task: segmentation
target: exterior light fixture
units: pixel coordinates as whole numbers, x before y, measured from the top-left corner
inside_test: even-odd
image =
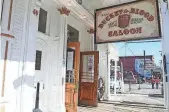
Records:
[[[68,6],[72,6],[72,1],[69,1],[67,5]]]
[[[85,19],[87,17],[84,15],[80,18]]]
[[[78,4],[82,5],[82,0],[75,0],[79,3]]]

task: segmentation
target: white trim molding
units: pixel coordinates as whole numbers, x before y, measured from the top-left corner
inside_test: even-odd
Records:
[[[82,7],[84,6],[82,6],[75,1],[77,0],[54,0],[56,3],[62,5],[66,7],[70,10],[72,14],[76,16],[84,22],[86,26],[88,26],[90,29],[91,27],[94,28],[94,16],[85,9]]]

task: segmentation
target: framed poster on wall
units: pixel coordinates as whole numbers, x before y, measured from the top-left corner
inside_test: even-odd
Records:
[[[160,18],[159,11],[158,0],[141,0],[137,1],[126,3],[119,5],[98,9],[95,12],[95,42],[96,44],[105,43],[115,42],[126,41],[137,40],[150,39],[154,39],[161,38]]]

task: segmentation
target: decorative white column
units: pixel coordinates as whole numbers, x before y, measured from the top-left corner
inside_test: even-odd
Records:
[[[169,64],[167,64],[167,67],[168,69],[167,70],[168,70],[167,79],[168,79],[168,82],[166,83],[166,90],[167,92],[166,92],[166,97],[163,98],[167,99],[167,102],[166,102],[167,103],[166,106],[167,106],[168,110],[169,111],[169,67],[168,66],[169,66]],[[169,10],[169,0],[167,0],[167,8]],[[168,17],[166,19],[169,18],[169,11],[168,10],[166,15],[168,15]],[[166,35],[165,38],[167,38],[169,35]],[[166,48],[165,49],[167,49],[168,48],[167,45],[165,46]],[[164,21],[164,24],[165,24],[165,22],[169,22],[166,20],[166,21]],[[167,41],[167,44],[168,44],[168,41]],[[168,60],[167,60],[167,63],[168,63]],[[169,55],[169,52],[168,55]],[[169,59],[167,58],[167,59]],[[166,25],[167,26],[167,25]],[[166,29],[167,30],[167,29]],[[169,57],[169,56],[168,56]]]
[[[166,61],[167,65],[167,69],[168,73],[166,74],[163,72],[164,73],[163,78],[164,96],[164,103],[166,104],[164,104],[167,109],[168,107],[168,112],[169,110],[169,63],[168,65],[169,59],[168,61],[169,55],[168,47],[169,37],[168,39],[169,33],[167,29],[169,29],[169,20],[168,22],[169,16],[169,11],[167,2],[169,2],[168,0],[166,3],[162,1],[160,3],[162,4],[160,4],[161,6],[161,14],[162,20],[161,24],[162,22],[162,28],[161,26],[162,30],[162,35],[163,33],[162,42],[162,54],[165,55],[166,55],[166,59],[167,63]],[[168,74],[168,82],[166,82],[166,77]]]
[[[117,60],[115,60],[115,73],[114,84],[115,82],[114,87],[114,95],[116,95],[117,91],[116,90],[117,84],[116,86],[117,80]]]
[[[65,7],[61,7],[63,8],[57,9],[60,11],[61,17],[60,15],[61,19],[60,17],[61,22],[60,25],[61,23],[60,30],[60,40],[59,44],[60,42],[59,55],[59,61],[60,59],[59,64],[60,70],[59,72],[62,76],[62,81],[61,86],[62,94],[61,96],[63,97],[59,97],[62,99],[58,99],[62,101],[61,104],[64,104],[61,107],[61,112],[65,112],[66,111],[65,106],[65,86],[66,70],[66,60],[67,44],[67,16],[69,15],[70,11],[71,10],[69,10]]]
[[[121,76],[122,80],[121,79],[122,83],[121,81],[122,84],[121,86],[123,87],[121,88],[123,93],[124,91],[124,72],[123,63],[121,61],[121,68],[122,78]]]
[[[88,33],[92,35],[92,39],[90,40],[92,40],[90,45],[92,45],[90,48],[91,51],[97,50],[96,48],[95,50],[94,37],[94,28],[89,28],[91,29],[87,30]]]
[[[111,81],[110,76],[111,72],[109,71],[111,70],[110,65],[111,65],[110,63],[111,57],[110,58],[110,53],[109,49],[110,51],[109,46],[110,45],[106,44],[107,52],[107,59],[106,57],[107,61],[107,75],[108,77],[107,78],[108,82],[107,80],[108,89],[108,93],[107,97],[108,95],[108,100],[112,99],[111,98],[110,85],[110,79]]]

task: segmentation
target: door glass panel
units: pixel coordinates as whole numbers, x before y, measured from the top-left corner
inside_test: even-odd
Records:
[[[73,71],[67,70],[66,73],[66,82],[70,83],[74,83],[74,75]]]
[[[82,78],[82,82],[94,82],[94,55],[84,55],[83,58],[83,65]]]
[[[74,74],[74,67],[75,53],[75,48],[71,47],[73,48],[68,48],[67,51],[67,60],[66,73],[66,82],[69,83],[74,83],[74,77],[75,79]]]

